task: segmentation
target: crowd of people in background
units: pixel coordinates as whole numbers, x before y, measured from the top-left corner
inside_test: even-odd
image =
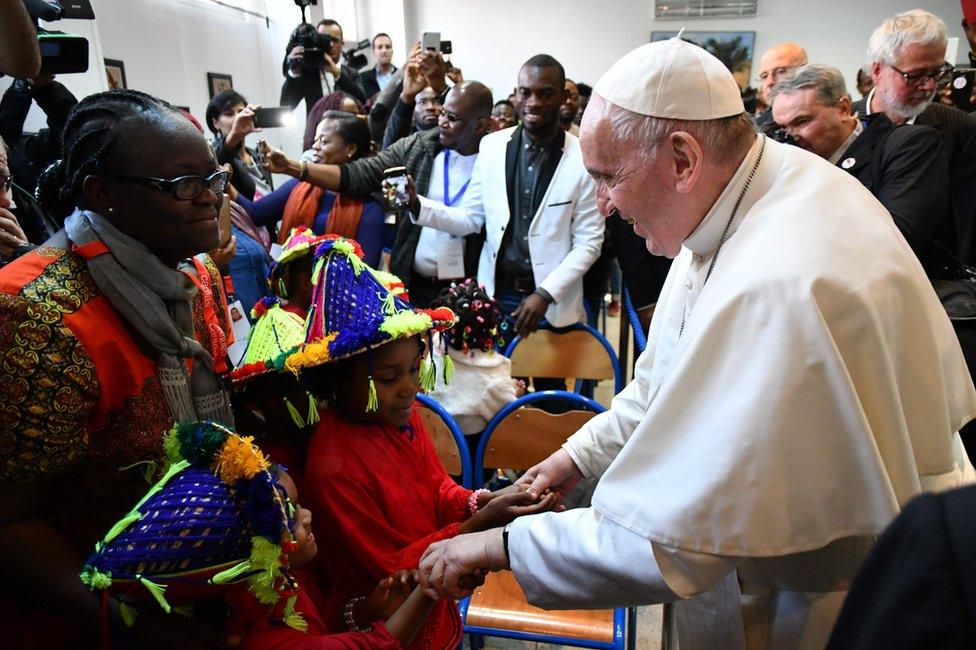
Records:
[[[566,389],[563,379],[514,377],[499,349],[514,337],[596,321],[603,309],[617,316],[624,287],[646,334],[675,256],[649,250],[644,234],[623,209],[607,210],[607,187],[621,181],[595,172],[580,143],[580,123],[595,91],[549,54],[527,55],[511,94],[465,77],[443,53],[418,42],[400,59],[388,34],[378,33],[369,41],[375,66],[362,72],[348,64],[342,25],[327,19],[295,28],[283,59],[280,105],[307,108],[302,151],[283,151],[258,138],[257,103],[232,89],[214,95],[201,120],[137,90],[114,90],[80,98],[0,37],[0,70],[21,79],[6,92],[0,110],[19,105],[21,126],[32,101],[47,115],[47,128],[28,134],[4,121],[0,162],[0,378],[5,393],[0,418],[0,563],[9,585],[28,585],[34,597],[0,591],[0,613],[12,643],[72,647],[106,633],[125,646],[156,638],[160,646],[289,643],[298,648],[304,635],[336,636],[335,647],[454,648],[463,631],[455,604],[418,587],[416,570],[430,544],[556,508],[557,491],[534,492],[518,485],[493,491],[461,488],[441,468],[413,402],[418,389],[429,390],[474,437],[498,410],[528,390]],[[831,61],[810,61],[801,41],[777,43],[759,57],[758,88],[739,82],[749,132],[802,148],[854,177],[884,207],[952,317],[959,291],[976,301],[976,98],[953,93],[945,23],[929,12],[914,9],[885,21],[870,38],[854,96]],[[131,506],[158,480],[169,489],[191,468],[220,479],[214,454],[199,463],[174,432],[169,464],[156,466],[167,430],[194,421],[221,423],[262,447],[254,462],[273,487],[267,494],[286,514],[274,575],[298,579],[291,583],[182,618],[145,608],[132,620],[132,589],[93,599],[89,589],[115,590],[104,569],[78,582],[86,558],[134,532]],[[976,312],[952,321],[971,377],[976,377]],[[142,585],[167,573],[147,560],[130,578]],[[865,634],[847,615],[839,629],[841,644]],[[391,201],[390,169],[405,175],[402,202]],[[971,66],[976,67],[976,23],[964,22]],[[173,562],[205,563],[194,550],[171,549]],[[974,425],[958,422],[969,453],[976,453]],[[232,446],[239,440],[219,427],[206,434]],[[235,527],[253,526],[238,503]],[[863,240],[864,264],[870,264],[872,242]],[[0,0],[0,27],[10,3]],[[621,119],[614,130],[639,129]],[[862,577],[864,594],[878,587]]]

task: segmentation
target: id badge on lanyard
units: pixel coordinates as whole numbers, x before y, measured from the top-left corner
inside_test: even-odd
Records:
[[[436,231],[437,279],[444,280],[464,277],[464,243],[462,237],[441,231]],[[445,150],[443,173],[443,203],[450,208],[462,198],[470,183],[470,177],[452,198],[450,191],[449,166],[450,150]]]

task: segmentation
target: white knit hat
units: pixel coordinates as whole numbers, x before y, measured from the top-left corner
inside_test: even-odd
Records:
[[[702,48],[677,38],[641,45],[614,63],[595,85],[594,91],[607,101],[617,106],[642,115],[679,120],[709,120],[733,116],[745,112],[740,90],[731,73],[719,60]]]

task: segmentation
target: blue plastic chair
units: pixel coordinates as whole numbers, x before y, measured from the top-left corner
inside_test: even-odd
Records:
[[[613,609],[609,629],[606,620],[610,612],[571,612],[538,610],[526,603],[510,571],[490,575],[484,586],[475,591],[475,595],[460,602],[459,609],[473,648],[480,647],[481,637],[500,637],[585,648],[620,650],[634,647],[636,610],[621,608]],[[488,424],[481,438],[475,460],[476,473],[483,470],[487,454],[490,465],[520,465],[511,469],[524,470],[546,458],[589,417],[579,412],[601,413],[607,409],[595,401],[567,391],[541,391],[524,396],[502,408]],[[501,601],[523,614],[512,618],[512,628],[467,623],[472,608],[472,598],[491,598],[500,594]],[[540,630],[558,628],[568,620],[575,620],[578,628],[580,616],[599,623],[602,632],[595,638],[546,633]],[[535,403],[561,401],[568,403],[575,410],[556,415],[532,407]],[[535,627],[526,621],[536,621]]]
[[[609,359],[614,382],[614,395],[623,388],[623,377],[618,357],[607,339],[597,329],[582,323],[578,323],[565,328],[541,327],[523,342],[522,336],[515,336],[505,351],[505,356],[512,359],[513,366],[512,370],[513,376],[532,376],[566,378],[576,378],[575,393],[580,393],[583,379],[602,380],[611,377],[593,371],[601,366],[590,355],[594,353],[599,354],[591,339],[595,339]],[[528,354],[523,364],[515,353],[520,344],[530,349],[520,354]]]
[[[624,287],[622,293],[623,305],[632,330],[635,347],[639,355],[643,353],[646,347],[647,343],[646,335],[641,324],[626,287]]]
[[[448,474],[461,477],[460,485],[470,489],[474,489],[471,456],[466,439],[455,420],[437,401],[425,394],[417,394],[417,400],[422,406],[420,413],[441,462]]]

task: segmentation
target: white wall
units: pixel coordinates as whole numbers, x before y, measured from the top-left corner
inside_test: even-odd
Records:
[[[453,62],[464,71],[465,78],[481,80],[492,88],[497,100],[511,92],[520,64],[532,54],[544,52],[555,56],[564,66],[569,77],[592,84],[611,63],[636,46],[648,42],[651,31],[676,31],[683,26],[690,30],[756,31],[756,48],[752,77],[757,78],[758,56],[773,43],[794,39],[805,46],[812,61],[836,65],[844,74],[853,93],[855,72],[864,60],[868,36],[885,17],[920,6],[939,15],[948,25],[950,36],[959,36],[964,44],[959,0],[886,0],[870,2],[850,2],[846,0],[760,0],[758,16],[748,19],[722,19],[654,20],[652,0],[618,0],[599,2],[586,0],[409,0],[405,4],[407,40],[419,40],[422,31],[440,31],[443,38],[453,40]],[[371,26],[376,31],[384,29],[381,15]],[[964,59],[966,47],[960,47],[959,55]]]
[[[118,59],[124,62],[128,87],[150,93],[177,105],[187,106],[202,124],[205,120],[205,109],[210,97],[206,72],[231,74],[235,89],[250,101],[269,106],[277,106],[283,78],[280,67],[289,33],[302,19],[298,7],[282,0],[230,0],[238,5],[269,16],[269,22],[202,0],[92,0],[96,21],[61,21],[46,26],[84,36],[90,41],[90,67],[87,73],[59,76],[59,80],[80,98],[107,88],[102,58]],[[34,106],[28,119],[27,131],[43,127],[44,115]],[[270,130],[262,134],[275,144],[288,140],[280,130]],[[321,19],[321,7],[312,7],[311,20]],[[0,92],[6,89],[9,79],[3,79]]]

